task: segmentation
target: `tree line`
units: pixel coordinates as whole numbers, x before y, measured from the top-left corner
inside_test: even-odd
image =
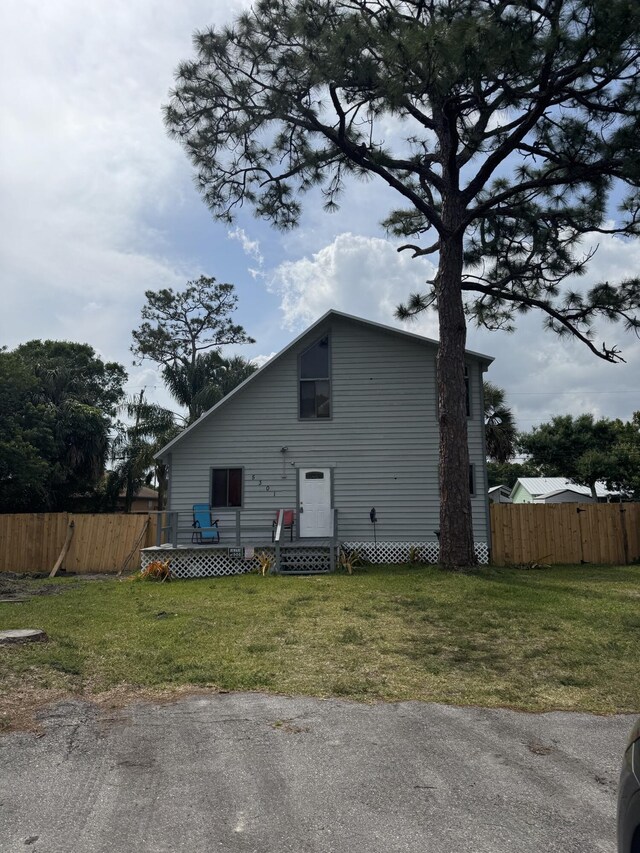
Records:
[[[604,279],[579,290],[573,282],[588,270],[599,234],[629,239],[640,236],[640,4],[623,0],[258,0],[225,27],[200,29],[194,36],[195,57],[180,63],[164,117],[169,133],[182,145],[194,165],[197,186],[215,218],[228,223],[246,206],[281,230],[299,224],[305,198],[331,212],[341,204],[360,206],[352,182],[372,178],[384,184],[394,199],[381,226],[403,241],[398,250],[437,260],[437,271],[421,293],[408,294],[396,315],[406,318],[433,309],[439,318],[438,385],[440,512],[440,555],[442,566],[461,569],[476,564],[470,498],[464,362],[467,322],[491,329],[514,330],[518,316],[536,310],[549,332],[579,341],[593,355],[613,363],[624,359],[618,343],[604,340],[598,329],[618,322],[626,332],[640,330],[640,279],[635,275],[616,281]],[[189,402],[189,418],[205,404],[211,385],[199,377],[225,371],[210,349],[174,351],[149,327],[136,344],[140,357],[159,357],[165,382]],[[574,477],[591,478],[597,469],[611,471],[627,451],[607,450],[606,465],[598,447],[627,447],[627,439],[610,443],[599,426],[596,453],[587,441]],[[38,465],[22,446],[12,448],[34,472]],[[148,310],[163,315],[165,296]],[[563,473],[568,474],[568,457],[563,450]],[[28,417],[22,427],[29,445]],[[634,420],[626,429],[634,442]]]
[[[437,259],[437,271],[422,292],[408,294],[396,315],[407,318],[429,309],[438,313],[440,336],[437,364],[439,408],[440,556],[442,565],[460,569],[476,564],[469,490],[464,368],[467,321],[489,329],[514,330],[518,316],[535,310],[549,331],[581,342],[595,356],[615,363],[623,358],[618,343],[599,339],[597,326],[619,321],[626,331],[640,330],[640,280],[635,275],[578,289],[573,282],[587,271],[599,235],[618,235],[626,239],[640,235],[640,4],[625,0],[258,0],[223,28],[206,27],[194,33],[194,56],[179,64],[165,116],[168,131],[184,148],[194,167],[196,184],[214,217],[228,223],[247,207],[279,229],[292,229],[301,221],[305,200],[330,212],[342,204],[358,209],[361,204],[353,182],[370,178],[389,189],[390,206],[381,227],[402,240],[399,250]]]
[[[165,386],[182,411],[175,412],[146,399],[144,391],[128,399],[125,394],[127,372],[121,364],[103,361],[89,344],[34,339],[11,350],[0,350],[0,512],[61,511],[73,509],[112,510],[119,504],[129,511],[136,491],[144,484],[157,486],[160,507],[164,506],[167,482],[166,466],[154,455],[175,436],[247,378],[257,368],[242,356],[224,357],[222,347],[253,342],[242,326],[232,321],[237,302],[234,287],[203,276],[179,290],[146,291],[141,325],[133,331],[132,353],[136,361],[149,360],[159,366]],[[512,485],[521,476],[562,476],[591,489],[595,497],[595,482],[604,481],[609,488],[640,500],[640,411],[629,421],[596,419],[591,415],[560,415],[528,432],[519,432],[502,388],[484,382],[484,413],[489,485]],[[528,461],[513,463],[515,453],[525,453]]]
[[[222,346],[253,342],[242,327],[231,320],[238,301],[233,286],[203,276],[180,290],[147,291],[141,326],[132,332],[134,360],[148,359],[158,365],[167,390],[182,410],[177,413],[147,400],[143,391],[128,399],[124,391],[128,375],[122,364],[103,361],[89,344],[47,340],[33,340],[12,350],[0,349],[0,512],[61,511],[75,509],[112,511],[120,501],[128,511],[136,491],[144,484],[157,484],[161,506],[166,488],[166,467],[154,459],[155,452],[256,370],[254,364],[240,356],[224,357]]]
[[[575,483],[589,488],[593,498],[597,500],[596,483],[603,482],[609,490],[621,494],[624,498],[640,500],[640,411],[635,412],[629,421],[604,418],[597,419],[590,413],[578,415],[558,415],[526,432],[518,432],[512,411],[506,404],[504,391],[488,382],[484,383],[485,410],[485,428],[489,486],[505,485],[512,488],[519,477],[564,477]],[[521,462],[512,462],[517,453],[527,457]]]

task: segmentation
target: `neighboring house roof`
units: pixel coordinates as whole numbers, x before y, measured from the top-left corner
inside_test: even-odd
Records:
[[[582,488],[575,485],[569,488],[560,489],[543,494],[535,497],[539,500],[547,499],[562,494],[571,493],[580,496],[591,497],[590,489]],[[607,495],[598,494],[599,497],[603,497]]]
[[[531,495],[536,497],[543,496],[547,497],[552,494],[568,490],[583,495],[591,496],[591,491],[589,487],[578,485],[565,478],[559,477],[540,477],[536,478],[528,477],[518,479],[511,492],[512,497],[519,485]],[[609,491],[601,481],[596,484],[596,493],[598,497],[606,498],[610,495],[618,493]]]
[[[440,341],[382,324],[332,309],[328,311],[262,366],[252,374],[216,404],[159,451],[154,458],[159,458],[166,454],[174,445],[181,441],[197,426],[205,419],[225,405],[242,389],[248,384],[257,380],[259,376],[299,343],[303,338],[312,333],[315,328],[332,318],[346,320],[367,327],[373,328],[383,332],[414,340],[423,344],[437,348]],[[479,360],[489,365],[494,359],[490,356],[472,351],[466,350],[466,354]]]
[[[490,502],[511,503],[511,499],[510,495],[511,491],[507,485],[498,485],[488,489],[488,495]]]
[[[158,499],[158,491],[150,487],[143,486],[135,491],[134,496],[133,494],[134,499]],[[123,498],[126,497],[126,489],[122,489],[119,493],[119,497]]]
[[[488,494],[491,495],[498,493],[498,492],[506,496],[510,496],[511,490],[509,487],[503,484],[488,488]]]

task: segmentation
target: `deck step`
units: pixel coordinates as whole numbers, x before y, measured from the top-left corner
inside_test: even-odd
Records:
[[[301,567],[288,567],[282,566],[279,573],[283,575],[294,575],[299,576],[308,575],[306,576],[315,575],[328,574],[331,572],[331,568],[312,569]]]
[[[327,543],[315,543],[311,545],[301,545],[297,543],[292,547],[282,547],[280,551],[280,573],[292,575],[307,575],[326,574],[331,571],[331,546]]]

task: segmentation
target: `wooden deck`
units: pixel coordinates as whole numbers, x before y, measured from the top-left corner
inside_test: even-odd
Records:
[[[222,541],[218,543],[205,544],[191,543],[183,543],[173,546],[170,542],[147,550],[154,550],[158,548],[169,551],[176,550],[189,550],[196,549],[200,551],[210,550],[215,551],[227,551],[238,547],[268,548],[275,548],[275,543],[269,538],[262,538],[250,537],[241,541],[239,546],[233,541]],[[281,540],[280,549],[301,549],[313,547],[330,547],[333,539],[328,538],[309,538],[289,540]]]
[[[167,544],[142,549],[141,558],[143,566],[154,560],[169,561],[172,572],[177,578],[219,576],[244,573],[257,569],[259,565],[259,554],[264,553],[271,554],[273,562],[272,571],[284,574],[325,574],[335,568],[339,543],[331,538],[311,538],[280,542],[279,547],[269,538],[254,537],[238,545],[231,542],[224,542],[202,545],[193,543]]]

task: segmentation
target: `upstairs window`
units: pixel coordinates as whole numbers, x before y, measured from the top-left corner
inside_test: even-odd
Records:
[[[331,403],[329,341],[328,335],[319,340],[301,354],[299,362],[299,418],[304,419],[310,419],[331,418]]]

